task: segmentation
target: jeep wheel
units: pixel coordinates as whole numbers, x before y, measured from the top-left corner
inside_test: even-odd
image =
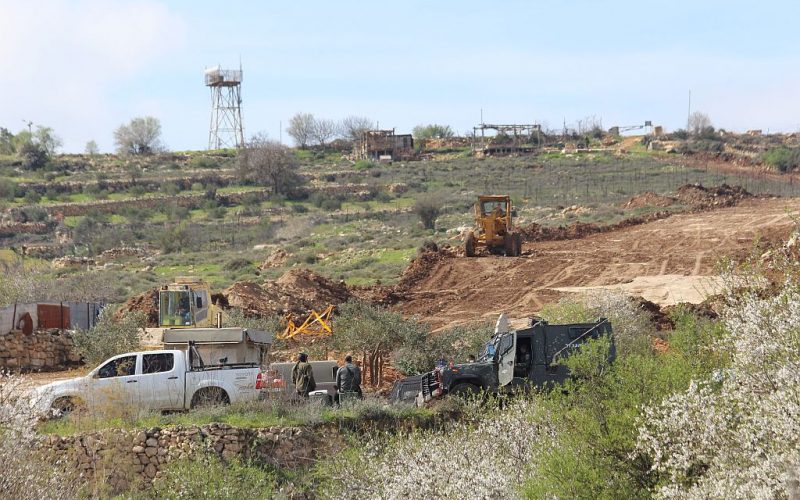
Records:
[[[192,409],[197,408],[226,405],[230,405],[230,400],[228,395],[224,389],[217,387],[208,387],[199,390],[192,396],[191,407]]]
[[[467,398],[472,397],[476,395],[480,392],[480,388],[474,384],[468,383],[459,383],[450,390],[450,394],[454,396],[462,397]]]

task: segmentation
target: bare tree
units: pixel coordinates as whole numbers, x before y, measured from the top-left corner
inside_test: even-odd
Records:
[[[347,139],[354,142],[360,139],[363,132],[372,129],[374,125],[372,120],[366,117],[360,116],[355,116],[351,115],[343,119],[340,126],[342,135]]]
[[[313,137],[320,146],[324,148],[327,142],[331,139],[339,135],[339,126],[335,121],[327,119],[318,119],[314,121],[314,125],[312,133]]]
[[[133,118],[128,125],[122,125],[114,131],[114,137],[118,152],[122,154],[145,155],[159,152],[164,149],[160,140],[161,132],[161,128],[160,121],[156,118],[148,116]]]
[[[289,194],[292,189],[302,184],[303,178],[297,174],[296,169],[298,162],[292,151],[287,147],[275,141],[268,139],[265,134],[257,134],[239,151],[237,159],[238,167],[238,174],[240,179],[262,185],[270,188],[273,194]]]
[[[689,117],[688,124],[688,128],[690,133],[694,135],[699,135],[708,129],[712,127],[712,123],[708,115],[704,113],[700,112],[693,112]]]
[[[603,135],[604,131],[602,123],[602,118],[599,118],[594,115],[591,115],[577,121],[577,133],[580,135],[587,135],[599,138]]]
[[[315,124],[315,120],[313,115],[309,113],[297,113],[290,120],[286,131],[293,139],[299,148],[306,149],[314,136]]]

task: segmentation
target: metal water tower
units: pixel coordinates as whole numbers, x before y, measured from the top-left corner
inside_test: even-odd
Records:
[[[237,148],[244,146],[244,138],[241,111],[241,94],[242,72],[241,65],[239,70],[221,70],[219,65],[205,70],[205,85],[211,89],[211,96],[212,106],[208,149]]]

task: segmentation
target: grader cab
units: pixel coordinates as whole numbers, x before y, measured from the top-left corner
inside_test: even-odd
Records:
[[[161,286],[159,293],[159,326],[170,328],[206,328],[214,326],[216,314],[218,310],[217,306],[212,304],[210,287],[207,283],[197,278],[182,277],[170,284]]]
[[[464,244],[465,254],[469,258],[475,256],[478,247],[486,247],[489,252],[495,254],[503,254],[507,256],[520,256],[522,249],[522,241],[521,234],[515,231],[513,224],[514,211],[510,197],[503,195],[488,195],[479,197],[475,207],[475,219],[477,228],[467,234]]]

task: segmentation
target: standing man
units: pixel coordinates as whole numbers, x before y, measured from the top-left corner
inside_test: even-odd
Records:
[[[307,353],[299,353],[298,360],[292,370],[292,379],[295,385],[297,394],[305,398],[308,398],[310,392],[315,390],[316,386],[311,365],[307,362]]]
[[[361,375],[360,368],[352,363],[352,355],[347,355],[345,358],[345,365],[339,368],[336,375],[336,384],[337,392],[340,396],[343,393],[357,393],[359,398],[363,398],[363,394],[360,386],[361,382]]]

